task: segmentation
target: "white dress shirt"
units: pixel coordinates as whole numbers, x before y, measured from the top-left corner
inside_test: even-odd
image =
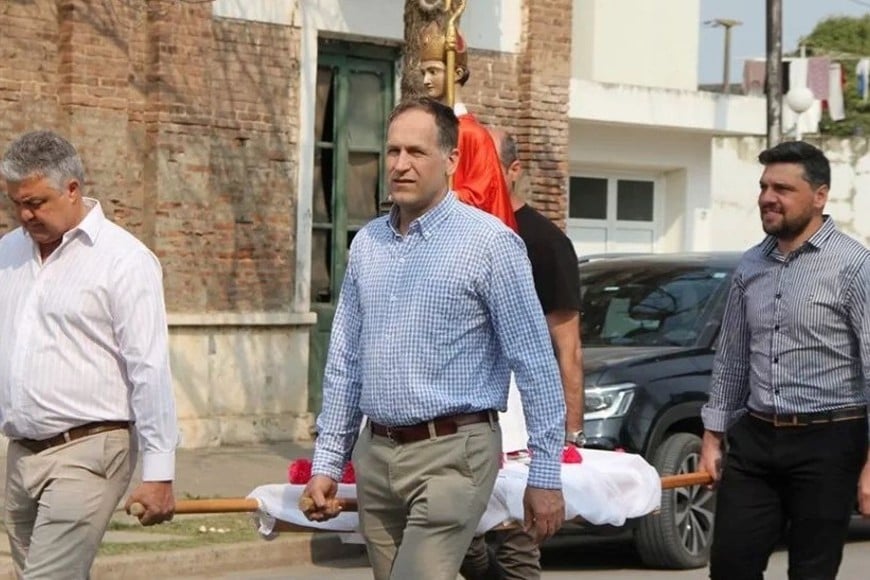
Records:
[[[0,429],[10,438],[45,439],[86,423],[100,421],[135,421],[142,451],[144,481],[173,480],[178,436],[176,412],[168,356],[168,336],[160,263],[147,247],[125,230],[106,219],[98,201],[84,197],[89,212],[79,225],[65,234],[59,247],[43,262],[37,245],[21,227],[0,238]]]

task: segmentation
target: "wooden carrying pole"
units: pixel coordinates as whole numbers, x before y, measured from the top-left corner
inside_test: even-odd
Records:
[[[175,514],[203,514],[226,513],[237,513],[254,512],[259,509],[259,503],[256,499],[242,498],[223,498],[221,499],[181,500],[176,500],[175,510]],[[129,513],[137,517],[146,511],[141,503],[133,503],[130,507]]]
[[[695,472],[666,476],[661,477],[662,490],[686,487],[691,487],[699,485],[708,485],[712,483],[713,479],[706,471]]]
[[[707,485],[712,483],[712,478],[707,472],[695,472],[682,474],[661,477],[662,490],[664,490],[701,485]],[[357,511],[358,507],[356,499],[352,498],[335,498],[334,503],[331,507],[337,511],[348,512],[353,512]],[[314,508],[313,503],[309,497],[301,497],[299,504],[300,510],[304,512]]]
[[[225,513],[254,512],[260,508],[257,500],[246,498],[226,498],[224,499],[180,500],[176,502],[175,514],[202,514]],[[662,490],[701,485],[706,485],[712,483],[712,478],[707,472],[695,472],[661,477]],[[358,508],[356,498],[335,498],[333,507],[343,512],[355,512]],[[313,506],[309,497],[301,497],[299,507],[301,511],[310,510]],[[141,504],[133,503],[130,509],[131,515],[137,516],[144,512],[144,508]],[[296,528],[290,527],[283,527],[284,531]]]

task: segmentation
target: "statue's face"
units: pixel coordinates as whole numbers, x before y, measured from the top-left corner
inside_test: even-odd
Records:
[[[420,70],[423,76],[423,84],[426,90],[428,97],[438,100],[443,100],[445,93],[446,69],[444,62],[434,60],[422,61],[420,65]]]

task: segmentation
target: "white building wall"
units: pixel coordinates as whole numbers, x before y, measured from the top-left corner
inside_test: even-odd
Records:
[[[763,169],[756,157],[766,146],[765,139],[760,137],[726,138],[714,138],[712,149],[712,212],[711,247],[717,250],[743,250],[760,241],[764,235],[761,229],[757,206],[758,182]],[[832,185],[826,210],[835,220],[840,228],[866,245],[870,245],[870,146],[867,139],[829,139],[812,143],[822,148],[831,161],[832,171]]]
[[[677,90],[628,85],[605,84],[574,78],[570,85],[569,118],[606,123],[615,123],[705,132],[712,134],[766,134],[766,102],[764,98],[738,95],[726,95],[694,90]]]
[[[700,0],[574,0],[572,19],[572,77],[590,81],[686,90],[696,90],[700,23]]]
[[[656,195],[662,198],[659,228],[655,251],[709,250],[709,235],[711,202],[710,136],[705,134],[636,127],[611,125],[573,121],[570,128],[569,161],[572,176],[598,171],[645,173],[660,180]]]

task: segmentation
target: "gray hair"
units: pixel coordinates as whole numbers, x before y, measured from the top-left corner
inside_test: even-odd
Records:
[[[50,179],[57,189],[63,189],[69,179],[76,179],[82,188],[84,182],[85,174],[82,161],[73,145],[55,132],[44,130],[25,133],[9,145],[0,163],[0,175],[8,181],[15,183],[20,183],[33,177]]]

